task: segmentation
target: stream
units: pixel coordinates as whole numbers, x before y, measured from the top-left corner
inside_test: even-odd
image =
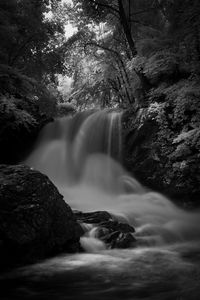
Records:
[[[78,299],[83,300],[114,299],[191,300],[200,300],[200,239],[199,212],[187,212],[177,207],[168,199],[162,195],[147,189],[125,171],[121,165],[121,112],[106,111],[92,111],[78,114],[74,117],[62,118],[46,126],[42,131],[34,150],[24,163],[48,175],[63,196],[65,200],[73,209],[85,212],[94,211],[108,211],[119,220],[131,224],[135,229],[134,236],[137,240],[137,246],[127,249],[109,249],[93,234],[91,228],[85,231],[85,235],[81,239],[81,244],[86,253],[65,254],[0,275],[1,299],[46,299],[51,300]]]

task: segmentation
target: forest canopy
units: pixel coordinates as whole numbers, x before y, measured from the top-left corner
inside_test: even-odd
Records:
[[[102,0],[79,0],[70,1],[56,0],[30,1],[2,0],[0,4],[0,64],[8,66],[44,85],[55,95],[60,97],[60,101],[74,102],[80,109],[96,105],[103,107],[116,106],[124,108],[131,106],[140,107],[148,105],[149,91],[152,97],[152,91],[163,85],[183,79],[197,79],[199,75],[199,59],[200,55],[199,42],[199,20],[200,4],[196,1],[192,1],[154,0],[114,0],[110,1]],[[72,85],[69,93],[64,92],[67,96],[61,99],[63,95],[59,95],[59,75],[72,77]],[[65,30],[70,23],[75,29],[70,36],[66,36]]]

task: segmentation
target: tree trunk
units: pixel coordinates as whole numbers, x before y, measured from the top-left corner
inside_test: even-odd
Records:
[[[120,21],[127,39],[132,55],[132,57],[136,56],[137,55],[137,51],[136,49],[134,40],[133,40],[129,24],[128,20],[126,16],[126,15],[122,1],[123,0],[118,0],[119,11]]]

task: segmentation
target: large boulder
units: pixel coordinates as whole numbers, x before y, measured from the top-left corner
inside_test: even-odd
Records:
[[[82,232],[80,225],[75,220],[72,210],[65,202],[57,189],[47,177],[39,172],[23,165],[14,165],[12,166],[0,165],[0,264],[5,265],[19,263],[29,263],[58,253],[63,251],[70,252],[75,252],[79,250],[79,239]]]

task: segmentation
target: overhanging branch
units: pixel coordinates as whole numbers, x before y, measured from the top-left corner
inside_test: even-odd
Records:
[[[106,8],[111,11],[116,13],[119,14],[119,10],[116,8],[107,4],[98,2],[98,1],[93,0],[89,0],[89,1],[98,6]]]

